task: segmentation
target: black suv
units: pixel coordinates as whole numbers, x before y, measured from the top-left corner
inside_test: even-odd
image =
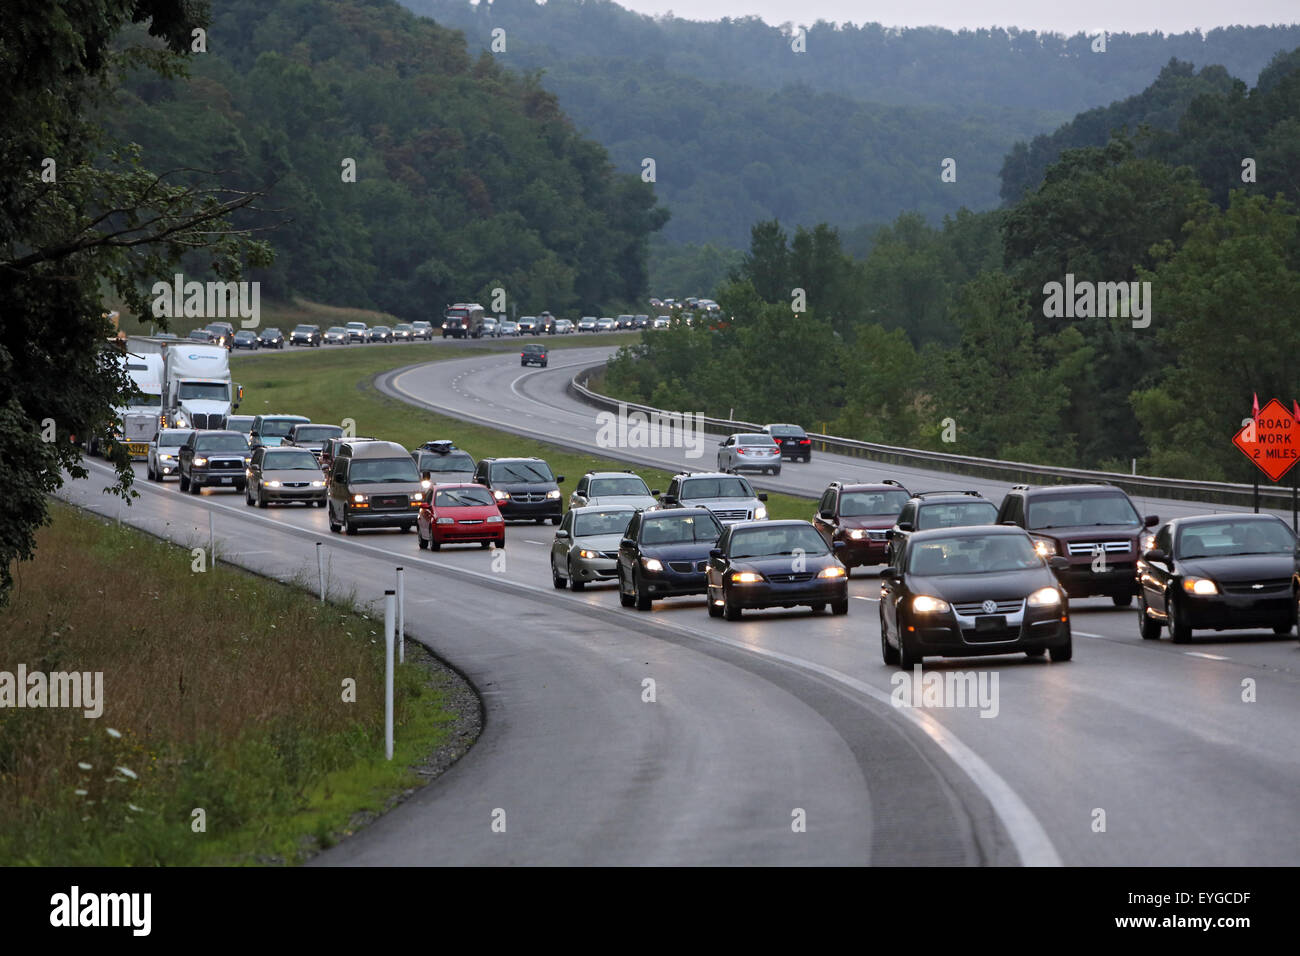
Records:
[[[1129,606],[1137,591],[1136,564],[1145,530],[1160,523],[1157,515],[1140,516],[1124,490],[1104,483],[1058,486],[1016,485],[1003,501],[997,517],[998,523],[1018,526],[1030,532],[1040,556],[1063,556],[1069,565],[1058,574],[1071,597],[1109,596],[1117,607]]]
[[[552,524],[559,525],[563,515],[563,504],[558,485],[564,481],[564,476],[555,476],[546,462],[539,458],[483,458],[476,466],[473,481],[490,489],[503,518],[507,520],[534,520],[540,525],[549,518]]]
[[[523,347],[521,354],[521,366],[538,365],[543,368],[548,366],[548,352],[546,347],[542,345],[531,344]]]
[[[290,344],[317,347],[322,345],[322,335],[318,326],[303,324],[297,326],[291,331]]]
[[[616,570],[621,605],[644,611],[651,609],[653,600],[673,596],[703,594],[707,592],[707,576],[710,557],[722,532],[722,526],[707,508],[677,508],[672,510],[639,511],[634,514],[620,543]]]
[[[246,486],[248,464],[251,458],[251,450],[246,436],[242,432],[227,430],[202,430],[193,432],[178,452],[178,471],[181,491],[198,495],[204,485],[232,487],[242,492]]]
[[[894,525],[887,533],[888,544],[886,562],[892,564],[911,533],[916,531],[997,523],[997,508],[977,491],[932,491],[914,493],[902,508]]]
[[[898,481],[887,479],[879,483],[863,483],[831,482],[819,501],[812,523],[830,547],[842,542],[845,546],[837,555],[846,567],[886,564],[888,547],[887,535],[911,495]]]

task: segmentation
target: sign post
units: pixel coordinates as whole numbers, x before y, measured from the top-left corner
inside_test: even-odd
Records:
[[[1235,446],[1276,484],[1300,459],[1300,418],[1291,410],[1287,410],[1277,399],[1273,399],[1246,422],[1232,440]],[[1255,477],[1254,510],[1259,511],[1258,475]],[[1296,501],[1295,484],[1293,479],[1293,529],[1296,524]]]

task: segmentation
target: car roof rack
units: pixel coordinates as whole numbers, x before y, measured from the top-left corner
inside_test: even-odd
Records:
[[[904,490],[907,490],[904,485],[900,482],[894,479],[883,479],[881,483],[898,487]]]
[[[915,498],[924,498],[929,496],[948,495],[961,495],[979,497],[984,498],[980,492],[972,490],[932,490],[923,492],[916,492],[911,495]]]
[[[1024,490],[1028,490],[1031,486],[1028,484],[1017,484],[1012,487],[1012,491]]]

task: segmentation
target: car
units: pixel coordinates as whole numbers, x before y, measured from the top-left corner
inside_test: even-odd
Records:
[[[886,532],[887,546],[886,563],[892,563],[895,555],[913,531],[997,523],[997,508],[977,491],[936,491],[915,492],[903,506],[890,530]]]
[[[756,433],[737,433],[729,436],[719,444],[717,459],[718,471],[733,474],[749,471],[779,476],[781,469],[781,449],[770,436]]]
[[[659,491],[649,489],[642,478],[630,471],[618,472],[600,472],[592,471],[584,474],[579,480],[569,500],[569,508],[593,506],[607,507],[626,506],[636,509],[654,508]]]
[[[249,435],[256,416],[248,415],[231,415],[227,417],[225,426],[226,430],[239,431],[245,435]]]
[[[260,346],[264,348],[270,348],[283,349],[285,344],[283,334],[279,328],[274,327],[270,327],[262,330],[258,335],[258,341]]]
[[[432,323],[422,320],[418,320],[411,323],[411,335],[412,339],[421,339],[427,341],[431,341],[433,337],[433,330]]]
[[[470,483],[448,483],[435,486],[424,492],[417,521],[417,544],[422,549],[440,550],[444,544],[477,543],[483,548],[505,547],[505,524],[495,499],[489,490],[479,485]]]
[[[343,428],[336,425],[306,422],[293,424],[280,442],[280,447],[295,447],[311,451],[318,461],[326,443],[333,438],[341,438],[344,434]]]
[[[169,339],[174,340],[180,338],[175,333],[169,332],[157,332],[154,336],[154,338],[163,339]]]
[[[500,337],[499,322],[495,317],[485,316],[482,323],[482,337]]]
[[[315,325],[301,324],[293,329],[290,336],[290,344],[317,347],[321,346],[323,340],[319,327]]]
[[[424,497],[419,475],[407,450],[396,442],[373,440],[348,440],[339,444],[328,475],[327,515],[330,532],[354,535],[363,527],[395,527],[406,533],[415,527]]]
[[[468,453],[455,447],[449,439],[426,442],[410,453],[424,482],[430,486],[446,483],[457,484],[472,482],[476,467],[476,462]]]
[[[533,520],[540,525],[549,519],[553,525],[559,525],[563,512],[563,502],[558,486],[565,480],[563,475],[555,476],[546,461],[539,458],[484,458],[477,463],[473,481],[491,490],[505,520]]]
[[[657,315],[653,321],[652,328],[655,329],[665,329],[670,327],[671,323],[671,317],[666,315]]]
[[[526,345],[521,352],[521,366],[537,365],[544,368],[548,366],[548,353],[546,347],[542,345]]]
[[[324,507],[326,502],[326,484],[316,457],[305,448],[285,447],[270,448],[264,446],[254,449],[247,470],[246,505],[266,508],[270,502],[301,502],[309,506]]]
[[[413,328],[411,324],[407,323],[398,323],[393,328],[393,337],[394,341],[408,342],[413,340]]]
[[[323,344],[344,345],[350,344],[351,338],[350,332],[347,328],[338,326],[328,328],[323,336]]]
[[[707,603],[710,616],[737,621],[745,609],[806,606],[819,614],[828,604],[835,615],[847,614],[849,605],[847,571],[834,553],[845,545],[828,546],[810,522],[798,520],[736,522],[724,528],[715,548],[711,550],[707,570]]]
[[[350,342],[356,342],[365,343],[370,341],[370,330],[363,321],[353,321],[345,324]]]
[[[1297,622],[1297,537],[1282,519],[1266,514],[1217,514],[1174,519],[1160,526],[1137,562],[1139,632],[1144,639],[1158,640],[1166,626],[1174,643],[1188,643],[1196,629],[1239,629],[1270,628],[1278,635],[1291,635]]]
[[[565,319],[557,319],[554,326],[554,334],[572,334],[575,330],[575,325],[571,320]]]
[[[539,327],[539,321],[537,316],[522,316],[517,321],[518,330],[520,335],[537,333]]]
[[[194,329],[188,334],[187,339],[207,344],[218,344],[218,335],[206,329]]]
[[[635,512],[619,545],[616,571],[621,606],[650,611],[654,600],[677,596],[699,595],[707,593],[707,566],[723,527],[708,508],[681,508],[677,509]]]
[[[806,463],[811,461],[811,440],[803,428],[797,425],[785,424],[768,424],[763,427],[763,433],[769,435],[776,442],[780,449],[782,459],[788,458],[795,461],[802,461]]]
[[[193,429],[160,429],[153,437],[150,443],[146,460],[146,475],[148,480],[158,482],[178,474],[180,449],[192,433]]]
[[[229,322],[211,322],[205,327],[207,331],[211,332],[214,337],[214,343],[223,346],[229,350],[233,349],[234,328]]]
[[[299,415],[277,414],[266,414],[256,416],[249,432],[249,442],[252,447],[263,445],[272,447],[279,446],[296,424],[310,424],[310,419]]]
[[[497,324],[497,337],[510,336],[519,336],[521,333],[518,326],[514,321],[508,320],[500,320]]]
[[[322,448],[319,458],[322,471],[329,474],[334,460],[338,457],[339,450],[345,442],[354,445],[367,441],[372,441],[376,439],[361,436],[350,438],[340,436],[327,439]]]
[[[252,454],[246,437],[241,432],[226,430],[194,430],[179,449],[177,470],[179,475],[181,491],[197,495],[204,486],[227,486],[243,492],[246,482],[246,468]]]
[[[250,330],[240,330],[234,334],[232,342],[232,349],[240,349],[257,350],[260,346],[258,335]]]
[[[648,327],[650,323],[650,317],[646,314],[638,314],[634,316],[634,327],[638,329],[644,329]]]
[[[660,308],[665,304],[662,300],[656,297],[652,297],[648,300],[650,305],[655,308]]]
[[[570,509],[565,515],[555,535],[551,551],[551,566],[553,585],[558,589],[569,587],[580,592],[589,583],[617,580],[618,548],[636,508],[623,506],[593,506]]]
[[[590,316],[585,316],[580,318],[577,324],[577,332],[593,332],[597,331],[598,320],[594,317]]]
[[[1159,523],[1158,515],[1141,516],[1123,489],[1105,483],[1049,486],[1015,485],[1003,500],[996,519],[999,524],[1010,523],[1030,532],[1041,555],[1066,557],[1069,566],[1060,576],[1072,599],[1094,596],[1110,597],[1115,606],[1128,607],[1137,593],[1137,559],[1142,549],[1142,536]]]
[[[392,328],[380,325],[371,328],[371,342],[377,342],[390,343],[394,341],[394,336]]]
[[[597,320],[596,327],[596,331],[614,331],[616,328],[616,321],[611,317],[602,317]]]
[[[895,524],[902,509],[912,495],[897,481],[887,479],[880,483],[859,483],[831,482],[819,500],[812,523],[830,548],[841,542],[845,547],[836,554],[846,568],[887,563],[888,531]]]
[[[539,330],[548,334],[555,334],[557,320],[553,314],[548,311],[544,311],[538,315],[539,325]]]
[[[615,328],[621,330],[634,328],[635,324],[635,317],[630,314],[623,314],[615,317]]]
[[[687,508],[704,507],[710,510],[723,525],[745,520],[762,520],[767,518],[766,493],[756,493],[745,477],[713,472],[688,472],[674,475],[665,493],[659,497],[659,508]]]
[[[1033,539],[1021,528],[991,524],[917,531],[904,542],[894,561],[882,571],[879,611],[883,663],[909,671],[921,664],[926,656],[955,657],[1023,653],[1033,658],[1048,653],[1054,663],[1068,661],[1073,657],[1068,595],[1054,573],[1067,563],[1058,555],[1047,560],[1035,550]]]

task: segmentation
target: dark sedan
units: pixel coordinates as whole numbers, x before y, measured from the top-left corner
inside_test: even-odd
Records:
[[[880,627],[883,662],[910,670],[927,656],[968,656],[1024,653],[1032,657],[1049,653],[1053,662],[1069,661],[1073,653],[1067,596],[1053,571],[1068,564],[1064,558],[1045,559],[1036,553],[1031,537],[1019,527],[974,526],[915,532],[907,539],[894,562],[881,573]]]
[[[1159,528],[1154,537],[1154,549],[1145,551],[1137,565],[1140,633],[1147,640],[1158,639],[1166,625],[1175,644],[1188,642],[1194,629],[1229,629],[1272,628],[1277,635],[1291,634],[1296,622],[1296,537],[1286,523],[1271,515],[1220,515],[1175,518]]]
[[[284,337],[280,329],[272,327],[262,330],[258,337],[259,346],[266,348],[284,349]]]
[[[734,523],[725,529],[710,557],[708,568],[708,609],[710,616],[739,621],[743,609],[808,606],[818,614],[829,604],[833,614],[842,615],[849,611],[847,571],[809,522],[796,520],[774,521],[763,520]],[[835,547],[841,549],[845,546],[838,542]]]
[[[650,610],[654,600],[672,596],[705,594],[707,590],[707,569],[711,553],[723,529],[710,510],[703,508],[681,508],[661,511],[637,512],[632,518],[620,543],[616,572],[621,605],[644,611]]]
[[[234,334],[233,341],[233,349],[240,349],[257,350],[260,346],[260,342],[256,334],[249,330],[240,330]]]

